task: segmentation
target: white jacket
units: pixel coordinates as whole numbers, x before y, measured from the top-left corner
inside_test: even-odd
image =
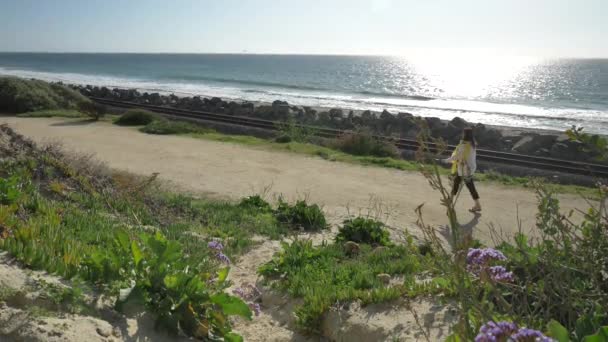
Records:
[[[453,163],[452,173],[456,173],[457,171],[458,176],[467,177],[473,176],[475,172],[477,167],[476,162],[476,148],[472,146],[469,142],[465,142],[461,141],[452,154],[453,155],[449,158],[444,161]]]

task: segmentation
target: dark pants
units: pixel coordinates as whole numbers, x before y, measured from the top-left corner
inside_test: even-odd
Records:
[[[464,179],[464,182],[468,189],[471,195],[474,200],[478,200],[479,196],[474,184],[474,182],[472,177],[468,177]],[[458,192],[460,185],[463,180],[463,177],[456,175],[454,179],[454,181],[452,191],[452,195],[456,195]]]

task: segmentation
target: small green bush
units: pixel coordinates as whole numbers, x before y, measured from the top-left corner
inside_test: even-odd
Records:
[[[242,199],[240,203],[239,202],[239,207],[246,208],[252,208],[262,212],[268,212],[272,211],[271,205],[260,196],[258,195],[254,195],[256,196],[250,196]]]
[[[292,138],[290,136],[286,135],[281,135],[275,138],[275,142],[280,143],[288,143],[292,141]]]
[[[358,217],[354,219],[345,220],[336,237],[336,242],[342,242],[351,241],[359,243],[374,244],[386,246],[391,244],[389,232],[385,229],[385,225],[381,222],[368,218]]]
[[[200,126],[191,123],[180,121],[158,120],[150,123],[140,129],[140,131],[145,133],[152,134],[164,135],[175,134],[194,134],[192,133],[202,134],[210,132],[210,130]]]
[[[382,141],[365,132],[358,132],[356,133],[348,133],[341,136],[334,142],[333,147],[346,153],[359,156],[372,156],[397,158],[399,157],[399,153],[396,147],[388,142]]]
[[[275,213],[276,216],[279,221],[285,223],[295,226],[300,226],[307,231],[319,231],[328,228],[324,214],[317,204],[310,205],[304,200],[297,201],[295,205],[291,205],[281,199],[279,199],[278,207]]]
[[[107,113],[107,108],[103,105],[95,102],[87,101],[89,100],[79,103],[78,108],[79,111],[95,120],[99,120],[101,118]]]
[[[88,99],[79,93],[61,84],[53,84],[38,80],[28,80],[15,77],[0,77],[0,111],[15,113],[52,109],[77,109],[80,102],[90,102]]]
[[[131,109],[126,112],[115,121],[113,122],[117,125],[128,126],[144,126],[149,124],[156,120],[160,119],[160,115],[145,110],[139,109]]]

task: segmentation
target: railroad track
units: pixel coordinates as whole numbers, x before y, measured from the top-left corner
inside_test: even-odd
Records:
[[[526,155],[482,149],[477,149],[477,160],[495,163],[540,169],[551,171],[582,175],[608,179],[608,165],[578,162],[560,159]],[[281,130],[281,123],[274,121],[255,118],[181,109],[105,99],[104,98],[90,97],[90,99],[102,104],[122,108],[140,108],[159,113],[176,117],[224,123],[275,131]],[[414,151],[420,146],[416,140],[408,139],[400,139],[383,136],[374,136],[379,139],[392,142],[398,149]],[[335,138],[345,133],[345,131],[321,127],[301,125],[297,124],[298,127],[309,129],[317,136],[325,138]],[[428,143],[429,148],[433,151],[437,149],[436,144]],[[450,152],[455,146],[447,144],[447,148]]]

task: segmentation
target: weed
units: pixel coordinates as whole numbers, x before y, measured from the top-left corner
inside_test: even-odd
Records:
[[[271,212],[272,208],[270,204],[259,196],[260,195],[253,195],[255,196],[250,196],[246,198],[243,198],[239,204],[240,207],[248,208],[252,208],[257,210],[261,212]]]
[[[293,206],[279,198],[278,205],[275,214],[278,220],[287,224],[300,227],[307,231],[319,231],[328,228],[325,217],[320,207],[316,204],[309,205],[305,200],[298,200]]]
[[[364,243],[372,245],[379,245],[386,246],[391,244],[390,239],[390,235],[383,223],[369,218],[358,217],[354,219],[345,220],[336,237],[336,242],[343,243],[347,241],[351,241],[359,243]]]

